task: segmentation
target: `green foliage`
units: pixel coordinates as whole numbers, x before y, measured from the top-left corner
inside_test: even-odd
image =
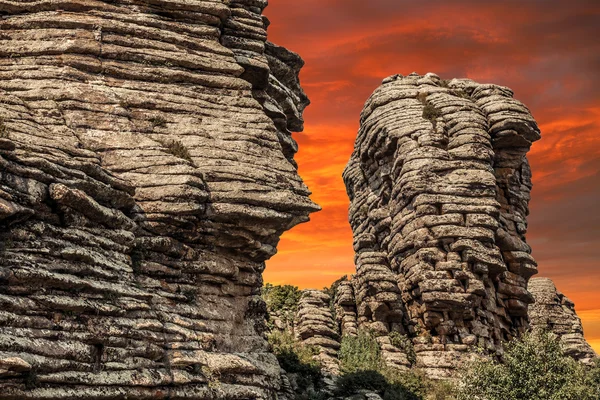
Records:
[[[432,103],[427,103],[424,107],[422,117],[432,122],[433,123],[435,123],[436,119],[441,116],[441,114],[440,110],[434,107]]]
[[[472,363],[462,375],[459,387],[459,400],[481,399],[486,400],[599,400],[600,388],[597,379],[598,370],[587,368],[570,357],[566,356],[559,340],[551,333],[527,333],[519,340],[515,340],[507,345],[503,364],[487,359],[480,360]]]
[[[293,313],[297,312],[297,306],[302,294],[298,287],[290,285],[275,286],[268,283],[262,288],[262,296],[267,305],[269,312],[277,312],[287,310]]]
[[[596,358],[592,367],[589,368],[586,378],[586,384],[593,389],[591,390],[595,393],[596,399],[600,399],[600,358]]]
[[[384,364],[381,358],[381,351],[374,335],[371,332],[360,330],[357,336],[346,335],[342,338],[341,345],[338,355],[340,363],[341,370],[346,373],[351,373],[359,371],[382,371]]]
[[[401,334],[398,332],[391,332],[389,335],[392,345],[404,351],[407,356],[408,360],[411,364],[416,364],[416,355],[413,344],[410,338],[405,335]]]
[[[319,363],[312,357],[320,353],[315,347],[303,345],[295,340],[289,332],[272,331],[268,336],[268,341],[282,368],[289,374],[297,374],[297,381],[299,392],[307,396],[311,393],[318,393],[316,390],[323,386],[323,378],[321,374]],[[306,397],[307,400],[318,400],[318,397]]]
[[[427,399],[438,400],[450,400],[454,399],[452,394],[453,388],[427,379],[421,372],[402,372],[392,369],[384,369],[380,371],[369,370],[346,373],[339,377],[336,382],[335,396],[350,396],[357,393],[361,390],[368,390],[373,391],[382,396],[384,400],[423,400]],[[442,390],[446,391],[444,394]]]
[[[451,384],[430,380],[420,371],[416,369],[406,372],[387,367],[381,357],[381,352],[375,336],[371,332],[362,331],[356,336],[343,336],[339,356],[341,370],[343,374],[336,382],[336,394],[343,396],[350,395],[361,389],[367,389],[375,391],[381,395],[384,400],[454,400],[455,389]],[[396,333],[391,333],[389,337],[395,346],[401,348],[406,347],[416,362],[416,357],[412,343],[406,336]]]
[[[385,377],[380,372],[372,370],[364,370],[360,371],[355,371],[344,374],[337,379],[335,394],[338,396],[350,396],[356,393],[360,390],[369,390],[381,393],[385,392],[389,385]]]

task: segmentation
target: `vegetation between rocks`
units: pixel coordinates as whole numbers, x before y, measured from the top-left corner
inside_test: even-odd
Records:
[[[292,385],[293,389],[298,395],[297,399],[318,400],[317,395],[324,385],[323,377],[321,373],[320,364],[313,357],[319,353],[318,349],[311,346],[305,346],[294,339],[292,334],[286,331],[273,330],[268,336],[268,341],[274,354],[277,358],[281,367],[290,375],[292,376],[294,381]]]
[[[454,398],[454,388],[451,383],[430,380],[419,370],[415,368],[409,371],[401,371],[395,368],[387,367],[381,357],[381,352],[375,336],[371,333],[366,331],[360,331],[357,336],[343,336],[339,356],[342,374],[336,382],[336,396],[349,396],[365,389],[378,393],[385,400],[449,400]],[[405,341],[410,339],[398,334],[393,336],[392,340],[400,343],[392,344],[399,346],[406,345]]]
[[[189,151],[185,145],[181,141],[177,140],[168,140],[164,141],[159,141],[164,148],[164,151],[186,161],[193,162]]]
[[[560,342],[556,336],[547,332],[540,333],[528,333],[519,340],[512,341],[507,345],[503,363],[487,359],[482,359],[469,365],[462,374],[459,386],[458,400],[482,399],[487,400],[600,400],[600,362],[597,358],[594,366],[587,367],[566,355]]]

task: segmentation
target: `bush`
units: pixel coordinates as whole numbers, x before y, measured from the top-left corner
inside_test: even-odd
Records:
[[[441,114],[440,110],[434,107],[432,103],[427,103],[424,108],[423,111],[422,117],[432,122],[433,123],[435,123],[436,119],[441,116]]]
[[[344,374],[337,379],[335,394],[338,396],[351,396],[361,390],[369,390],[381,393],[385,392],[388,389],[389,385],[385,377],[379,372],[372,370],[367,370],[363,371],[357,371]]]
[[[375,337],[372,333],[362,330],[355,336],[346,335],[342,338],[341,345],[338,356],[340,363],[341,370],[346,373],[351,373],[359,371],[380,371],[384,368],[384,364],[381,358],[381,354],[380,349]]]
[[[430,380],[420,371],[416,369],[406,372],[387,367],[381,357],[381,351],[374,335],[370,332],[360,331],[358,336],[343,336],[339,353],[340,367],[343,374],[336,382],[336,394],[340,396],[347,396],[353,394],[362,389],[372,390],[383,396],[383,400],[421,400],[425,399],[440,400],[448,400],[453,399],[454,390],[451,384]],[[392,335],[395,341],[402,340],[402,335]]]
[[[262,296],[266,303],[269,311],[276,312],[284,310],[288,310],[294,313],[296,312],[298,303],[302,294],[298,287],[290,285],[275,286],[268,283],[262,288]]]
[[[499,363],[493,360],[485,359],[472,363],[462,375],[459,386],[459,400],[470,400],[474,399],[495,400],[599,400],[600,384],[592,382],[597,378],[597,369],[590,370],[565,354],[560,342],[555,335],[546,332],[525,334],[520,340],[515,340],[507,345],[504,358],[504,363]]]
[[[401,334],[398,332],[392,332],[389,334],[390,340],[392,345],[404,351],[407,356],[408,361],[413,365],[416,363],[416,355],[413,344],[411,340],[408,336]]]
[[[289,332],[272,331],[268,336],[268,341],[274,354],[277,358],[281,367],[288,373],[297,375],[298,391],[307,396],[316,389],[323,387],[323,379],[320,368],[320,364],[312,357],[319,353],[318,349],[310,346],[303,345],[294,339]],[[306,399],[317,400],[319,397],[306,397]]]

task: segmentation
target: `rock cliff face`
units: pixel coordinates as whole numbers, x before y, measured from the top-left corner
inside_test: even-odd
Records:
[[[529,281],[528,289],[532,294],[536,302],[530,306],[529,311],[530,323],[533,330],[548,330],[556,334],[562,341],[568,354],[574,358],[585,363],[590,363],[597,355],[591,347],[585,340],[583,334],[583,328],[580,319],[575,312],[575,304],[557,289],[551,279],[545,278],[534,278]]]
[[[308,101],[297,81],[302,62],[297,55],[266,41],[267,20],[261,14],[267,0],[202,1],[166,0],[138,1],[55,0],[17,1],[0,0],[0,225],[0,389],[3,399],[184,399],[271,399],[278,388],[280,369],[274,356],[267,352],[264,336],[264,303],[259,297],[265,260],[273,255],[280,235],[319,208],[308,199],[309,192],[298,175],[293,157],[297,147],[289,132],[302,130],[302,112]]]
[[[337,360],[337,353],[340,347],[340,337],[337,331],[336,326],[330,306],[330,296],[322,291],[318,290],[304,290],[298,305],[298,311],[296,317],[296,326],[295,333],[301,343],[307,346],[312,346],[320,351],[317,357],[324,371],[335,374],[339,372],[339,368]]]
[[[534,300],[527,288],[528,279],[536,272],[536,264],[525,241],[531,174],[526,155],[532,143],[541,137],[535,121],[525,106],[514,98],[511,90],[497,85],[481,84],[466,79],[442,80],[434,74],[421,75],[388,77],[365,104],[354,151],[343,175],[350,200],[349,217],[354,236],[356,274],[353,280],[357,307],[358,326],[376,331],[383,339],[391,332],[407,333],[412,339],[417,357],[416,364],[433,377],[445,377],[472,355],[474,347],[482,347],[492,354],[501,354],[503,342],[517,336],[527,328],[527,308]],[[398,360],[383,347],[383,355]]]

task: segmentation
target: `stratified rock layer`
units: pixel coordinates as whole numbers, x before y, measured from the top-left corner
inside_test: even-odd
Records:
[[[298,83],[299,56],[265,41],[267,21],[261,14],[266,0],[201,1],[167,0],[138,1],[54,0],[22,1],[0,0],[0,223],[0,390],[2,399],[218,399],[271,399],[280,385],[280,369],[274,356],[267,352],[264,336],[264,302],[259,298],[264,260],[273,255],[281,232],[308,219],[308,214],[319,208],[308,199],[309,192],[297,174],[293,156],[297,148],[289,132],[302,130],[302,111],[308,102]]]
[[[425,369],[431,377],[447,377],[471,355],[474,347],[481,347],[492,353],[501,353],[503,343],[527,329],[527,306],[534,301],[527,289],[527,281],[536,271],[536,264],[525,241],[531,174],[526,155],[532,143],[540,138],[540,132],[528,109],[514,98],[511,89],[491,84],[480,84],[466,79],[443,81],[434,74],[420,75],[387,77],[366,103],[361,116],[361,125],[352,156],[343,174],[350,200],[349,217],[354,237],[356,274],[353,280],[356,298],[359,326],[376,331],[383,339],[391,332],[407,333],[412,339],[417,356],[416,365]]]
[[[340,348],[340,339],[330,306],[331,299],[327,293],[319,290],[304,290],[298,304],[298,309],[295,320],[296,327],[295,333],[300,342],[304,345],[316,348],[320,353],[315,356],[320,363],[323,370],[329,373],[335,373],[339,372],[339,368],[337,358],[337,353]]]
[[[558,290],[550,278],[534,278],[529,281],[528,289],[532,294],[536,302],[529,307],[529,314],[531,327],[534,331],[539,330],[546,330],[555,333],[562,341],[567,353],[572,357],[585,363],[590,363],[597,355],[591,347],[586,341],[583,335],[583,328],[580,320],[575,311],[575,306],[573,302]]]

